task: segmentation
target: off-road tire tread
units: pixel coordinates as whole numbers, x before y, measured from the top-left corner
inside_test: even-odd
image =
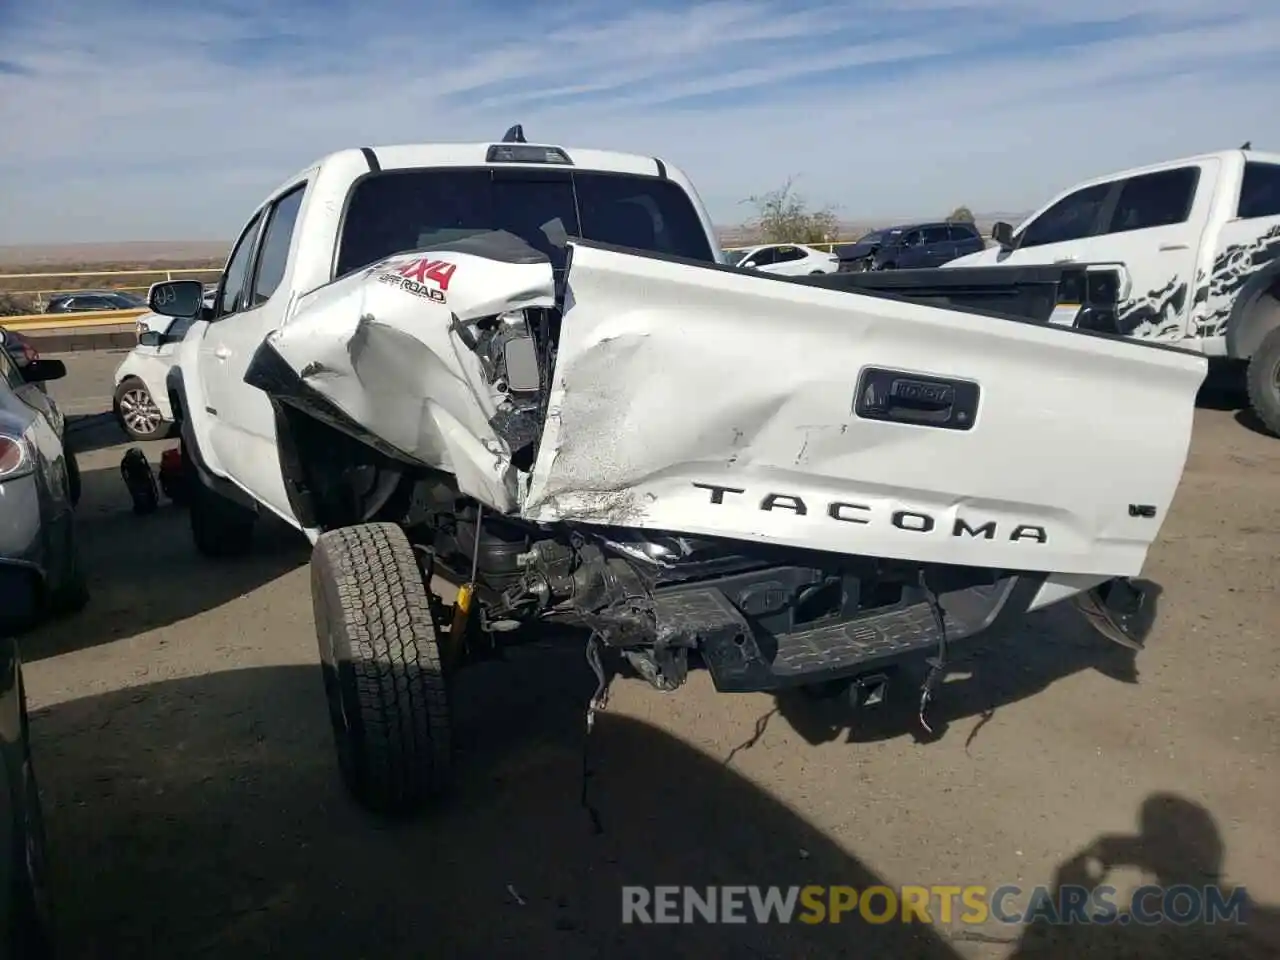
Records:
[[[447,790],[451,763],[450,712],[430,597],[411,544],[397,524],[374,523],[341,528],[321,534],[312,552],[312,591],[322,662],[332,656],[348,717],[351,764],[342,772],[355,799],[373,812],[390,816],[411,813]],[[326,629],[332,625],[332,654],[326,648]]]
[[[1251,357],[1246,372],[1247,395],[1252,412],[1273,435],[1280,436],[1280,392],[1276,388],[1272,374],[1280,360],[1280,327],[1267,335]]]

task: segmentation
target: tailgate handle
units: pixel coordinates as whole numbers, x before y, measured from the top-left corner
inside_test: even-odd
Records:
[[[975,421],[980,391],[979,385],[974,382],[878,368],[865,368],[859,378],[853,411],[859,418],[870,420],[958,430],[969,430]]]

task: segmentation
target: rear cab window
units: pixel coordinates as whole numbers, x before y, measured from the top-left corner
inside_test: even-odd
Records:
[[[1280,216],[1280,165],[1253,161],[1249,161],[1245,164],[1236,216],[1241,219],[1253,219]]]
[[[657,177],[591,171],[530,169],[500,167],[456,168],[392,170],[366,176],[351,188],[343,221],[334,275],[340,277],[392,255],[492,231],[509,231],[549,257],[555,269],[563,268],[565,251],[552,244],[548,231],[557,219],[568,236],[710,263],[718,262],[709,238],[688,195],[675,182]]]

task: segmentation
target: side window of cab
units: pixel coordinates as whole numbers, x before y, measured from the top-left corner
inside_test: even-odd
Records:
[[[262,211],[258,211],[251,219],[238,239],[222,276],[214,304],[214,321],[241,311],[246,307],[249,267],[253,256],[262,219]]]
[[[269,300],[284,278],[287,269],[289,254],[306,187],[305,182],[292,188],[271,204],[262,236],[247,300],[247,307],[257,307]]]
[[[1110,183],[1101,183],[1077,190],[1059,200],[1034,219],[1023,231],[1017,243],[1018,248],[1027,248],[1062,242],[1079,240],[1095,235],[1098,231],[1100,215],[1114,185]]]

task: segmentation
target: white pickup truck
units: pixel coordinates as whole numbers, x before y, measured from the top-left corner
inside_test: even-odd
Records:
[[[225,557],[249,550],[255,517],[270,511],[312,540],[312,588],[318,644],[342,774],[354,797],[375,811],[409,810],[446,787],[449,768],[449,684],[454,668],[529,633],[515,628],[541,620],[574,624],[606,689],[605,653],[618,653],[659,690],[679,687],[695,650],[722,692],[805,687],[878,702],[894,669],[915,658],[933,665],[921,694],[921,713],[949,649],[1019,622],[1025,613],[1072,597],[1110,640],[1138,646],[1153,615],[1139,574],[1182,476],[1205,359],[1195,353],[1044,324],[1064,301],[1114,309],[1116,287],[1073,267],[779,277],[719,263],[711,219],[681,170],[652,157],[526,143],[516,127],[499,143],[411,145],[341,150],[288,178],[252,214],[232,252],[211,310],[194,280],[156,284],[148,301],[159,314],[192,319],[168,382],[191,481],[191,532],[202,553]],[[451,608],[430,591],[437,576],[460,585]]]
[[[1248,362],[1246,381],[1251,408],[1268,429],[1280,435],[1280,155],[1240,149],[1184,158],[1119,172],[1078,183],[1054,197],[1016,228],[998,222],[991,233],[998,246],[948,262],[947,268],[1002,264],[1015,265],[1085,263],[1122,266],[1128,277],[1117,319],[1119,333],[1146,341],[1170,343],[1193,349],[1209,357]]]

